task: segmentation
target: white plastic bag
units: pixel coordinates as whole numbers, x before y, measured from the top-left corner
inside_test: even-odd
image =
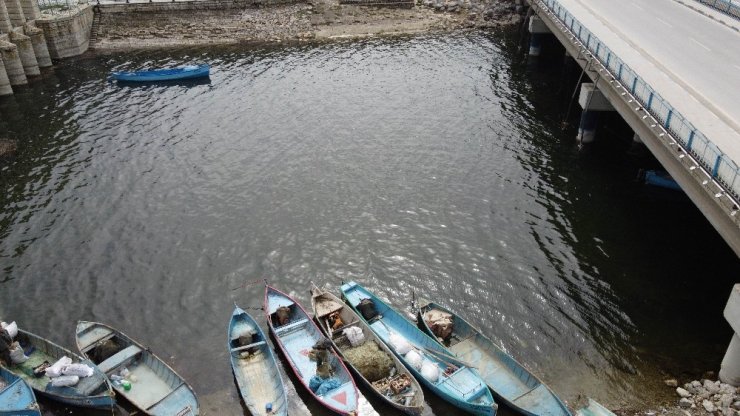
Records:
[[[391,344],[393,348],[398,354],[403,355],[407,354],[411,349],[411,345],[404,338],[399,335],[395,333],[391,333],[389,339]]]
[[[355,347],[363,344],[365,340],[364,334],[361,328],[357,327],[350,327],[343,330],[343,334],[347,337],[351,345]]]
[[[425,359],[422,364],[420,372],[422,376],[432,383],[436,383],[439,378],[439,369],[435,363],[429,360]]]
[[[14,343],[12,348],[10,351],[10,356],[12,363],[16,364],[20,364],[28,360],[30,358],[25,355],[23,350],[18,343]]]
[[[88,377],[94,374],[94,370],[87,365],[79,363],[74,363],[63,367],[62,371],[62,375],[69,376]]]
[[[418,371],[421,368],[422,364],[422,357],[417,351],[413,350],[410,350],[405,356],[406,362]]]
[[[60,377],[64,368],[68,365],[72,363],[72,359],[66,356],[64,356],[52,365],[45,370],[45,375],[50,378]]]
[[[13,338],[13,339],[17,336],[18,332],[18,327],[15,321],[14,321],[9,324],[8,324],[4,322],[0,323],[0,326],[6,331],[7,331],[11,338]]]
[[[51,382],[52,386],[56,387],[75,386],[79,381],[79,377],[74,375],[66,375],[54,378],[53,378]]]

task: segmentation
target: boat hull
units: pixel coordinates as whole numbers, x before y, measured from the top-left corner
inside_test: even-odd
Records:
[[[361,299],[371,299],[380,317],[370,322],[362,318],[416,378],[422,384],[446,401],[459,408],[470,413],[481,416],[494,416],[497,411],[497,406],[488,388],[475,369],[470,368],[452,356],[441,346],[401,315],[370,292],[353,282],[340,286],[343,296],[347,303],[359,314],[357,307]],[[404,338],[427,360],[431,362],[443,371],[448,367],[456,366],[457,370],[447,376],[442,377],[436,382],[429,381],[400,354],[393,347],[390,341],[391,332]]]
[[[594,400],[589,398],[589,402],[587,406],[576,411],[576,416],[617,416],[605,407]]]
[[[330,410],[339,414],[349,416],[357,411],[359,394],[353,379],[350,373],[339,356],[333,350],[329,350],[329,363],[335,372],[333,376],[339,381],[340,386],[329,391],[322,395],[316,394],[309,386],[311,378],[316,374],[316,365],[309,357],[309,352],[314,344],[323,338],[320,330],[299,303],[279,290],[266,285],[264,309],[269,328],[275,339],[278,346],[289,363],[291,369],[307,390],[317,401]],[[286,307],[290,309],[290,314],[288,322],[282,325],[272,322],[279,307]]]
[[[101,323],[81,321],[77,324],[76,339],[78,348],[83,355],[97,364],[100,369],[109,379],[126,367],[137,380],[129,391],[120,385],[113,385],[115,391],[143,413],[148,415],[159,416],[175,415],[180,416],[195,416],[200,413],[197,398],[189,384],[162,360],[146,348],[123,333]],[[113,354],[102,359],[98,357],[99,348],[108,341],[119,347]]]
[[[312,298],[312,307],[317,325],[332,343],[335,349],[344,361],[357,380],[374,393],[377,398],[393,408],[410,415],[417,416],[422,413],[424,400],[423,391],[414,376],[406,368],[398,358],[359,316],[352,309],[348,307],[337,297],[330,293],[313,286],[311,290]],[[334,312],[338,312],[342,321],[347,323],[341,329],[354,325],[362,329],[366,342],[373,341],[377,344],[379,349],[387,354],[391,359],[398,374],[407,374],[411,380],[411,388],[414,395],[410,404],[406,405],[399,403],[390,399],[376,388],[345,356],[342,349],[335,341],[336,333],[325,325],[327,316]]]
[[[240,308],[236,307],[233,313],[229,326],[227,342],[232,370],[238,385],[240,393],[251,414],[255,416],[268,416],[266,409],[268,402],[273,410],[269,415],[286,416],[288,407],[284,385],[273,353],[262,330],[257,323],[250,315]],[[252,341],[253,348],[246,348],[234,345],[232,340],[242,329],[250,329],[256,331],[256,337]],[[251,352],[246,358],[240,355],[245,351]]]
[[[428,335],[458,358],[475,365],[483,379],[489,387],[496,399],[523,414],[530,416],[572,416],[563,402],[553,393],[551,389],[519,363],[514,358],[507,354],[465,320],[449,310],[433,302],[427,302],[419,307],[417,311],[417,318],[420,325]],[[432,309],[446,313],[452,316],[454,330],[449,339],[449,346],[442,342],[434,335],[425,318],[425,314]]]
[[[194,65],[184,67],[169,69],[164,69],[144,71],[122,72],[113,72],[110,77],[118,81],[133,82],[147,82],[168,81],[190,79],[208,77],[210,72],[210,67],[207,65]]]
[[[3,368],[0,368],[0,380],[6,386],[0,392],[0,416],[41,416],[33,389],[20,377]]]
[[[96,409],[112,409],[115,404],[115,396],[112,389],[105,376],[94,363],[50,341],[24,330],[20,330],[16,338],[26,351],[33,349],[28,355],[29,359],[21,364],[15,364],[9,368],[10,371],[22,378],[31,386],[37,395],[46,397],[51,400],[77,407],[82,407]],[[33,368],[45,362],[53,363],[64,356],[69,356],[74,362],[85,364],[93,368],[93,375],[82,379],[73,387],[52,387],[49,378],[45,376],[37,377],[33,376]]]

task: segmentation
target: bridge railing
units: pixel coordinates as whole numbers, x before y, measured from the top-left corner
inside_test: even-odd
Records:
[[[740,0],[696,0],[699,2],[715,9],[721,12],[731,16],[737,19],[740,19]]]
[[[725,190],[737,202],[740,198],[740,169],[737,164],[726,155],[687,119],[676,110],[633,70],[592,33],[576,19],[556,0],[541,0],[578,39],[582,44],[640,103],[677,141],[684,150],[695,158],[702,166]],[[728,2],[725,0],[716,0],[718,2]],[[710,2],[714,0],[705,0]]]

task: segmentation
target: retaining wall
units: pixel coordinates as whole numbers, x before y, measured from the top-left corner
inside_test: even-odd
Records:
[[[67,16],[44,17],[36,20],[35,24],[39,29],[43,30],[49,53],[52,59],[57,59],[70,57],[79,55],[88,50],[92,24],[94,15],[92,5],[83,5],[77,12]]]

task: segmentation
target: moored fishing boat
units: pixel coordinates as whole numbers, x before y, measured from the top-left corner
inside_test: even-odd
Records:
[[[0,366],[0,416],[42,416],[32,388],[20,377],[5,369]]]
[[[419,381],[443,399],[457,407],[473,414],[483,416],[494,416],[497,411],[497,406],[486,384],[480,377],[476,369],[454,357],[434,340],[373,294],[355,282],[351,282],[340,286],[344,298],[378,336],[396,355]],[[417,366],[417,356],[420,357],[421,367]]]
[[[664,171],[650,170],[645,172],[645,183],[651,185],[671,190],[682,191],[682,189],[671,175]]]
[[[424,397],[422,389],[413,376],[393,353],[355,312],[345,304],[336,296],[313,285],[311,291],[313,312],[318,325],[347,364],[361,382],[387,404],[407,414],[420,415],[423,410]]]
[[[422,301],[417,310],[419,323],[429,335],[458,358],[476,366],[480,375],[490,388],[497,400],[502,401],[514,409],[528,416],[570,416],[570,412],[562,401],[553,393],[551,389],[508,354],[502,350],[461,317],[436,303]],[[437,335],[444,335],[442,339]]]
[[[209,76],[210,70],[209,65],[201,64],[203,65],[190,65],[174,68],[167,68],[151,70],[133,71],[117,71],[111,73],[111,78],[119,81],[138,82],[144,82],[167,81],[207,77]]]
[[[341,359],[332,349],[326,350],[326,361],[319,376],[319,363],[311,360],[317,343],[326,340],[317,326],[302,307],[293,298],[266,284],[264,307],[269,328],[296,376],[317,401],[332,411],[344,415],[354,415],[358,407],[358,391],[351,375]]]
[[[617,416],[612,412],[605,407],[589,397],[588,401],[588,405],[576,411],[576,416]]]
[[[83,355],[93,361],[107,377],[113,381],[113,389],[145,414],[155,416],[194,416],[200,414],[197,398],[188,383],[163,361],[146,348],[118,330],[101,323],[79,321],[76,330],[76,340],[78,348]]]
[[[15,339],[21,346],[28,359],[22,363],[10,365],[7,369],[23,379],[37,394],[59,402],[74,406],[99,409],[112,409],[115,403],[114,393],[104,374],[96,367],[94,363],[44,338],[20,329]],[[37,377],[33,370],[43,365],[53,364],[66,355],[73,363],[86,365],[92,369],[92,375],[80,378],[76,384],[69,386],[54,386],[48,376],[43,372]]]
[[[284,385],[273,353],[262,330],[254,319],[250,315],[237,306],[233,311],[228,330],[228,344],[231,366],[239,387],[240,393],[250,413],[255,416],[286,416],[288,407]]]

